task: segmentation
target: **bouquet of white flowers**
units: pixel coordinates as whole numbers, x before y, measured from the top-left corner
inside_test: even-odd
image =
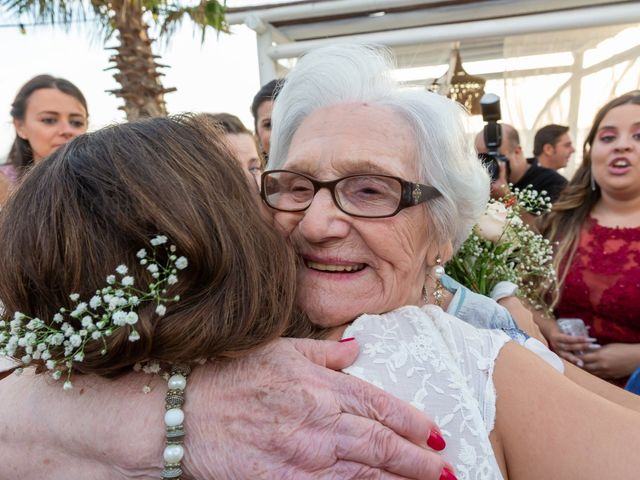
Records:
[[[552,263],[553,250],[549,241],[536,232],[522,220],[521,213],[525,211],[537,215],[548,212],[551,206],[549,198],[531,189],[520,190],[511,188],[513,193],[498,200],[491,199],[484,214],[470,235],[447,265],[447,273],[453,278],[477,293],[488,295],[499,281],[510,281],[518,286],[518,295],[525,298],[537,309],[549,310],[542,293],[548,289],[557,278]]]

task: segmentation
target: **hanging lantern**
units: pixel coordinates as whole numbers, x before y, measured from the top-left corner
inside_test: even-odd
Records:
[[[481,112],[479,100],[484,93],[484,87],[486,80],[482,77],[470,75],[464,70],[458,48],[456,46],[451,52],[448,71],[441,77],[433,81],[430,87],[431,91],[448,97],[460,103],[473,115],[480,114]]]

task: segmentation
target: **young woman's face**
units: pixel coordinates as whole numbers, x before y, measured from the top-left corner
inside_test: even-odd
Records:
[[[600,187],[603,195],[611,195],[621,198],[630,196],[635,197],[640,196],[640,105],[632,104],[625,104],[612,109],[604,117],[599,126],[591,148],[592,172],[596,182]]]
[[[244,170],[249,173],[251,177],[255,180],[258,185],[260,184],[260,176],[262,172],[262,161],[258,152],[255,140],[251,134],[245,133],[239,134],[228,134],[227,137],[231,148],[242,168]]]
[[[33,152],[34,164],[52,153],[58,148],[77,136],[87,131],[87,113],[81,102],[74,97],[54,88],[37,89],[28,99],[24,120],[14,120],[14,125],[18,136],[29,142]]]

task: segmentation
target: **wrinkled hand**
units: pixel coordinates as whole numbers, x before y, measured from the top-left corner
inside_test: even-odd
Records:
[[[355,341],[343,343],[296,339],[281,339],[244,359],[197,369],[190,375],[185,425],[187,431],[185,467],[190,475],[201,480],[242,478],[267,479],[350,479],[354,478],[395,479],[402,478],[434,480],[439,478],[445,463],[438,454],[426,448],[426,439],[435,424],[419,411],[363,381],[324,367],[339,369],[350,365],[357,355],[358,347]],[[199,388],[190,388],[195,382]]]
[[[584,363],[584,369],[599,377],[615,379],[631,375],[640,365],[640,344],[630,344],[615,343],[602,346],[601,348],[582,355],[582,359]]]

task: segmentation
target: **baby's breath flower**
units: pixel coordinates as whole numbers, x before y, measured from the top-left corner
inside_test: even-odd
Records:
[[[447,272],[455,279],[478,293],[488,295],[498,282],[504,280],[518,284],[518,293],[535,305],[544,304],[541,287],[552,285],[555,280],[555,272],[552,266],[552,247],[549,241],[530,229],[521,219],[521,211],[539,214],[549,211],[551,205],[546,192],[538,193],[531,189],[522,189],[512,188],[513,194],[501,200],[490,200],[488,211],[498,207],[491,207],[497,203],[503,204],[498,209],[506,210],[506,216],[500,231],[492,237],[480,238],[477,226],[447,265]]]
[[[167,237],[163,235],[157,235],[157,236],[153,238],[150,242],[152,246],[158,246],[166,243],[167,241]]]
[[[72,382],[68,380],[64,382],[63,387],[64,390],[71,390],[73,387]]]
[[[151,256],[143,247],[136,254],[140,264],[145,265],[154,280],[145,287],[135,288],[136,280],[124,263],[115,267],[120,280],[114,275],[106,276],[107,286],[96,290],[94,295],[86,302],[80,302],[80,295],[74,292],[69,297],[75,304],[74,308],[61,307],[49,322],[30,317],[21,312],[15,312],[11,320],[0,318],[0,354],[19,358],[24,366],[37,360],[50,371],[53,378],[57,380],[66,375],[64,390],[70,389],[73,364],[83,362],[85,358],[85,347],[88,342],[101,341],[104,347],[99,352],[105,356],[107,346],[104,337],[109,337],[120,328],[137,324],[139,320],[138,314],[133,308],[145,302],[154,302],[159,316],[166,314],[167,304],[180,300],[178,295],[166,298],[168,287],[177,283],[178,279],[177,271],[188,266],[187,258],[174,256],[175,246],[164,247],[169,253],[161,265],[154,247]],[[166,244],[168,240],[165,235],[159,235],[150,241],[153,247]],[[131,327],[127,340],[134,342],[140,340],[140,333]]]

